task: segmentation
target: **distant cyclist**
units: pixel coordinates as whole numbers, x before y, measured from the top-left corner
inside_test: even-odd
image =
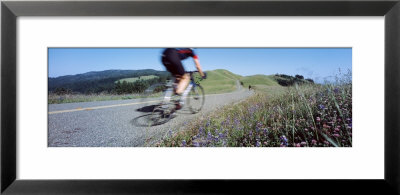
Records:
[[[167,48],[163,51],[162,58],[162,63],[166,68],[175,78],[175,82],[177,85],[174,92],[178,95],[185,96],[188,94],[183,94],[190,81],[190,74],[186,73],[181,61],[190,57],[192,57],[196,66],[196,67],[203,79],[206,79],[206,74],[202,70],[199,61],[198,57],[191,48]],[[179,102],[176,103],[176,109],[178,110],[182,108],[184,102],[182,97]]]

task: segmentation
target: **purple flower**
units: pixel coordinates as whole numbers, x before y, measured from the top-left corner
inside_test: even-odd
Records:
[[[340,135],[336,133],[332,135],[335,137],[340,137]]]
[[[321,120],[320,117],[317,117],[316,120],[318,122]]]
[[[317,143],[317,141],[313,139],[312,142],[313,145],[316,145]]]
[[[324,108],[325,110],[325,106],[321,104],[319,105],[319,109],[323,110]]]
[[[334,130],[335,132],[339,132],[340,131],[339,128],[335,128]]]
[[[288,142],[286,141],[288,141],[286,137],[283,135],[280,137],[281,141],[281,147],[285,147],[288,146]]]
[[[258,133],[262,126],[262,123],[258,122],[256,125],[256,132]]]
[[[186,145],[186,141],[184,140],[182,140],[182,146],[185,147]]]
[[[193,146],[198,147],[200,147],[200,143],[196,141],[197,142],[193,142]]]
[[[261,142],[257,140],[256,145],[256,147],[260,147],[261,146]]]
[[[301,142],[301,145],[305,146],[306,144],[307,146],[306,142]]]
[[[203,135],[204,133],[204,128],[202,127],[200,127],[199,131],[199,135]]]
[[[338,93],[339,91],[338,87],[337,89],[336,87],[334,90],[335,93]]]
[[[211,132],[208,132],[208,136],[207,139],[209,140],[213,139],[212,138]]]

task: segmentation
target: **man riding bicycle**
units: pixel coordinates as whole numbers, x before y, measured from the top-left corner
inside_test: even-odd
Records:
[[[190,74],[186,73],[181,61],[190,57],[192,57],[196,66],[196,67],[203,79],[206,79],[206,74],[202,70],[199,61],[198,57],[191,48],[184,48],[180,49],[176,48],[167,48],[163,51],[162,58],[162,63],[166,68],[175,78],[175,83],[176,85],[175,92],[177,95],[184,96],[188,94],[183,94],[190,81]],[[182,97],[179,102],[176,103],[176,110],[181,109],[184,102]]]

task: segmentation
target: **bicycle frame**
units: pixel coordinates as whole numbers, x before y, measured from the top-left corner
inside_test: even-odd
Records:
[[[176,79],[174,78],[168,82],[166,86],[167,86],[167,91],[166,89],[165,95],[163,101],[163,103],[167,103],[170,102],[173,92],[173,91],[176,86]],[[193,73],[198,72],[196,71],[192,71],[190,72],[186,72],[190,74],[190,81],[188,85],[183,93],[181,98],[184,99],[186,98],[191,89],[196,87],[197,83],[195,82],[193,77]]]

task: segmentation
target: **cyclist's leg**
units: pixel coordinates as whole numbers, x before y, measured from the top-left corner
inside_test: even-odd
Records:
[[[190,78],[189,74],[186,74],[183,66],[180,59],[177,51],[173,49],[168,49],[164,52],[162,60],[164,65],[167,69],[176,79],[177,86],[176,91],[177,94],[181,95],[187,86],[190,80]]]
[[[178,83],[176,91],[177,94],[181,95],[184,91],[188,85],[190,81],[190,75],[187,73],[186,73],[182,75],[179,80]]]

